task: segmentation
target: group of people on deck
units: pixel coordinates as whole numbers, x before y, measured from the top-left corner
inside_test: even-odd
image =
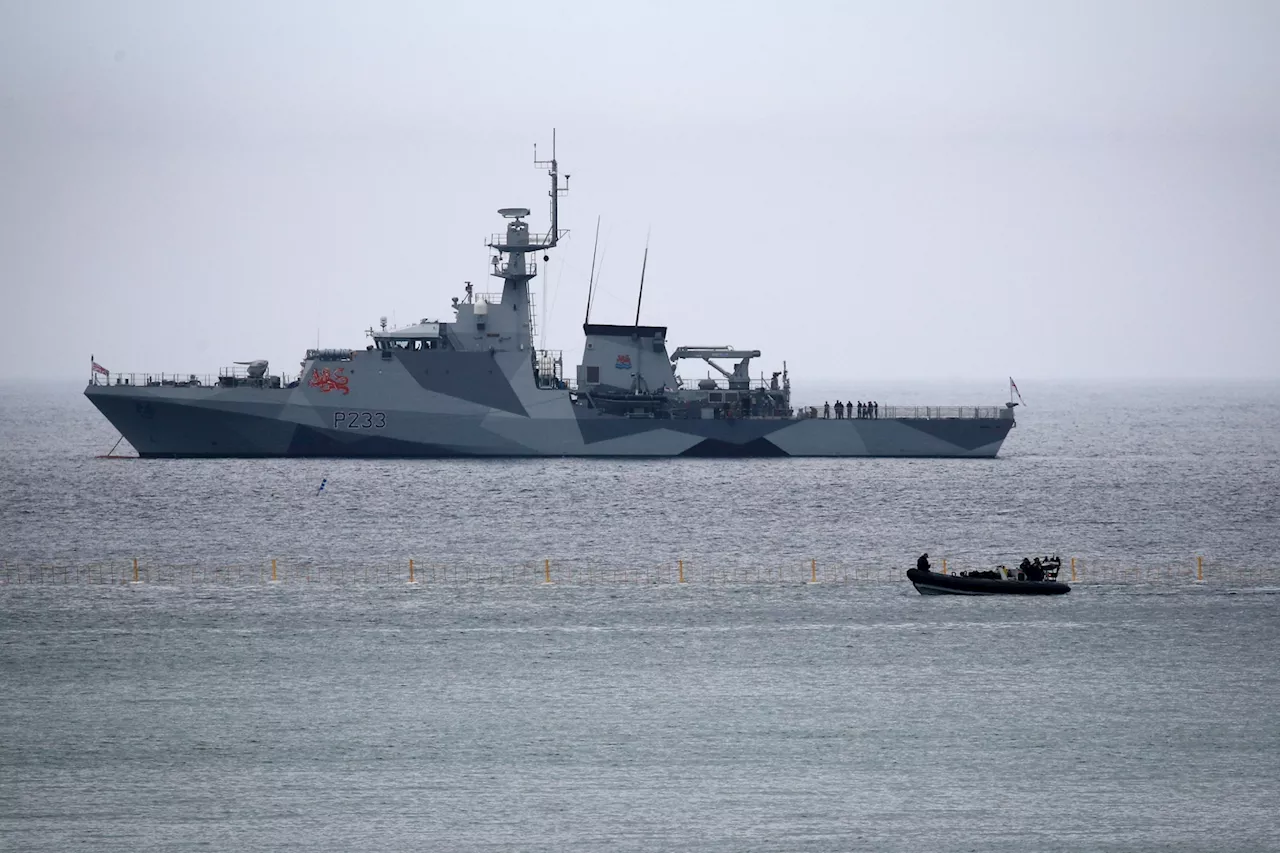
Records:
[[[856,419],[870,419],[879,417],[879,407],[877,401],[870,401],[865,403],[861,401],[844,403],[837,400],[834,406],[836,419],[854,419],[856,414]],[[823,417],[830,420],[832,407],[829,402],[824,403]]]

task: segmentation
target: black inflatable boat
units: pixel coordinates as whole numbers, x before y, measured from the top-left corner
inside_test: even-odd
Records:
[[[1056,595],[1069,593],[1070,585],[1054,580],[1029,581],[1008,577],[1006,572],[984,572],[982,577],[975,577],[962,574],[944,574],[916,569],[908,569],[907,576],[921,595]]]

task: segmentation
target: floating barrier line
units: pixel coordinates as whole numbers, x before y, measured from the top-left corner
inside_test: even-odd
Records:
[[[0,560],[0,585],[31,584],[163,584],[213,584],[224,585],[313,583],[330,585],[404,583],[431,586],[537,583],[588,586],[621,584],[666,585],[831,584],[906,584],[904,568],[856,565],[834,561],[820,562],[815,556],[789,563],[786,559],[760,561],[737,553],[723,558],[692,559],[684,557],[644,564],[614,564],[601,559],[543,557],[535,561],[501,561],[489,562],[385,558],[335,563],[311,557],[272,558],[232,565],[177,563],[154,557],[132,557],[112,562],[64,562]],[[1094,565],[1088,560],[1069,558],[1069,583],[1087,586],[1151,584],[1280,584],[1280,568],[1217,565],[1198,554],[1194,559],[1154,566]],[[942,573],[960,572],[953,559],[940,558]]]

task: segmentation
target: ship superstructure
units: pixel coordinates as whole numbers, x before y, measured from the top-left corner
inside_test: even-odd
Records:
[[[550,177],[550,229],[544,233],[530,232],[528,208],[501,208],[505,230],[490,236],[491,276],[501,282],[501,292],[477,293],[469,281],[452,303],[452,320],[426,320],[389,330],[384,317],[363,349],[308,349],[297,378],[271,374],[265,361],[242,362],[216,376],[93,373],[85,394],[143,457],[764,456],[889,456],[994,457],[1014,423],[1013,403],[1000,407],[882,407],[868,417],[833,418],[828,410],[793,407],[787,367],[752,380],[749,367],[762,352],[725,345],[667,347],[667,326],[634,325],[584,323],[585,349],[572,377],[566,375],[562,352],[534,348],[536,319],[530,289],[539,264],[567,233],[559,228],[559,199],[568,189],[568,175],[562,184],[553,143],[551,160],[535,161]],[[686,380],[679,372],[683,364],[708,365],[722,376]]]

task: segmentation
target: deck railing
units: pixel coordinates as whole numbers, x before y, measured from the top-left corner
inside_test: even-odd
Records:
[[[214,389],[220,387],[220,379],[232,379],[240,385],[251,381],[242,368],[226,368],[220,375],[184,373],[112,373],[108,376],[94,375],[91,380],[92,385],[103,386],[173,387]],[[297,382],[300,377],[291,375],[279,375],[281,386],[286,387]]]
[[[218,376],[210,374],[175,373],[113,373],[106,377],[94,376],[91,384],[103,386],[108,385],[154,387],[160,386],[179,387],[199,387],[216,388],[218,383]]]
[[[549,247],[551,242],[551,234],[547,232],[537,233],[531,232],[527,233],[528,240],[526,244],[515,244],[506,242],[509,235],[505,232],[491,234],[484,244],[489,247],[505,247],[510,246],[520,248],[528,247],[530,249],[541,250]]]
[[[912,406],[880,405],[874,416],[864,414],[863,418],[858,418],[856,405],[851,415],[846,409],[844,419],[875,419],[880,420],[907,419],[935,420],[940,419],[994,419],[1000,416],[1001,407],[995,406]],[[816,412],[816,417],[824,418],[825,404],[801,406],[796,409],[800,412]],[[832,403],[829,417],[836,418],[836,411]]]
[[[739,389],[730,389],[729,380],[723,377],[718,378],[714,377],[688,378],[681,376],[679,378],[681,390],[727,391]],[[777,388],[771,388],[771,380],[763,378],[748,379],[748,387],[752,390],[769,390],[782,391],[782,386],[780,382]],[[699,383],[707,383],[714,382],[715,387],[701,388]]]

